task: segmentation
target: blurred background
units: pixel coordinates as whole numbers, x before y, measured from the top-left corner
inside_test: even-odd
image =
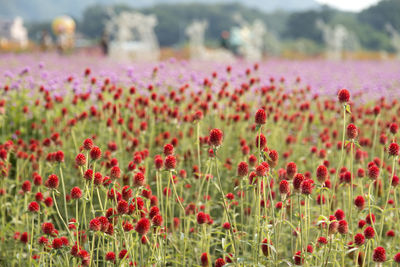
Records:
[[[379,59],[400,58],[400,0],[241,0],[190,0],[56,0],[0,0],[0,53],[16,52],[21,53],[38,51],[58,53],[66,55],[80,53],[105,56],[121,60],[158,60],[170,57],[203,60],[228,60],[236,58],[244,58],[250,60],[259,60],[270,57],[291,58],[295,59],[324,57],[332,60],[345,59]]]

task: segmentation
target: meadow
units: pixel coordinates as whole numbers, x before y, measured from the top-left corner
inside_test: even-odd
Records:
[[[398,166],[400,149],[397,143],[400,107],[400,63],[393,61],[359,61],[331,62],[320,60],[290,61],[273,59],[257,63],[239,61],[231,63],[190,62],[173,59],[155,63],[118,64],[103,58],[78,56],[36,55],[0,55],[0,266],[294,266],[395,266],[400,263],[400,223]]]

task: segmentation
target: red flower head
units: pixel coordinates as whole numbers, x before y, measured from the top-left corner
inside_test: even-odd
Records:
[[[150,227],[150,221],[146,218],[141,218],[137,223],[135,229],[139,234],[143,236],[144,235],[149,231]]]
[[[266,146],[267,144],[267,140],[265,136],[261,133],[261,134],[256,136],[255,143],[255,145],[258,150],[259,147],[262,151]]]
[[[296,191],[300,190],[301,185],[304,180],[305,179],[303,175],[299,173],[297,173],[293,179],[293,186]]]
[[[133,177],[133,182],[135,186],[143,186],[145,183],[145,177],[143,173],[140,172],[136,173]]]
[[[174,169],[175,169],[176,165],[176,160],[175,156],[171,155],[170,155],[166,157],[164,163],[165,168],[169,170]]]
[[[217,128],[213,129],[212,129],[209,134],[209,142],[211,145],[216,147],[221,145],[222,144],[223,136],[223,132],[219,129],[215,129]]]
[[[86,163],[86,158],[84,154],[79,153],[76,157],[75,160],[76,164],[79,166],[84,166]]]
[[[368,175],[370,179],[375,180],[379,177],[379,173],[380,171],[378,167],[375,164],[373,165],[368,168]]]
[[[287,164],[286,169],[287,177],[290,179],[292,179],[295,175],[297,172],[297,167],[295,163],[293,162],[291,162]]]
[[[209,266],[209,262],[208,255],[207,253],[202,253],[201,257],[200,258],[201,263],[202,267],[207,267]]]
[[[396,263],[400,264],[400,252],[398,253],[393,257],[395,258],[393,258]]]
[[[362,210],[363,209],[365,204],[365,200],[363,196],[360,195],[356,197],[354,201],[355,206],[360,210]]]
[[[336,211],[334,215],[338,221],[343,220],[345,218],[345,214],[343,210],[340,209],[336,210]]]
[[[397,143],[391,143],[388,148],[388,152],[390,156],[398,156],[399,154],[400,147],[399,146]]]
[[[347,127],[347,132],[346,130],[347,136],[350,139],[354,139],[356,138],[358,134],[358,130],[356,126],[353,124],[349,124]]]
[[[58,179],[57,175],[53,174],[49,176],[46,182],[46,186],[50,189],[57,189],[59,185],[59,177]]]
[[[269,252],[269,248],[268,243],[272,244],[271,243],[270,241],[269,243],[267,238],[266,238],[262,241],[261,248],[263,253],[265,257],[268,257],[270,253]]]
[[[96,146],[95,146],[91,148],[90,152],[90,156],[93,160],[97,160],[100,159],[102,154],[100,148]]]
[[[40,205],[35,201],[34,201],[30,203],[29,202],[28,209],[31,213],[32,212],[36,213],[37,212],[40,210]]]
[[[348,224],[346,220],[340,220],[338,224],[338,232],[343,235],[348,233]]]
[[[294,256],[293,258],[294,260],[295,265],[303,265],[304,261],[304,258],[302,254],[301,255],[301,251],[297,251]]]
[[[47,234],[48,235],[52,235],[52,233],[53,233],[55,229],[53,224],[49,222],[46,222],[42,224],[42,229],[43,233]]]
[[[203,212],[199,212],[197,215],[197,220],[198,224],[203,224],[207,222],[207,214],[206,214]]]
[[[83,143],[83,146],[85,150],[90,150],[92,149],[94,145],[92,140],[89,138],[87,139],[85,139]]]
[[[163,152],[165,156],[171,155],[174,154],[174,146],[171,144],[166,144],[163,149]]]
[[[82,192],[80,188],[78,187],[74,187],[71,189],[71,193],[70,194],[72,199],[80,199],[82,196]]]
[[[290,186],[288,181],[286,180],[282,180],[279,184],[279,190],[280,194],[285,195],[287,195],[290,191]]]
[[[313,185],[313,181],[310,179],[306,179],[308,180],[304,180],[301,184],[301,193],[307,195],[311,194],[312,193]]]
[[[365,238],[363,234],[361,233],[357,233],[354,237],[354,243],[358,246],[360,246],[364,244],[365,240]]]
[[[63,151],[57,151],[55,154],[55,161],[59,162],[59,163],[64,161],[64,155]]]
[[[350,98],[350,94],[349,91],[345,89],[341,89],[338,93],[338,99],[340,103],[345,103],[349,102]]]
[[[163,219],[161,215],[159,214],[155,215],[152,219],[152,224],[155,226],[161,226],[163,222]]]
[[[260,109],[256,112],[255,117],[255,122],[256,124],[260,124],[261,125],[266,123],[266,113],[264,109]]]
[[[116,179],[120,178],[121,174],[121,171],[119,167],[117,166],[115,166],[111,168],[110,173],[110,178],[112,179]]]
[[[237,170],[238,176],[242,177],[247,176],[249,169],[248,164],[245,162],[240,162],[238,165]]]
[[[101,226],[102,226],[100,221],[96,218],[95,218],[91,220],[89,224],[89,226],[90,230],[95,231],[99,231],[101,230]]]
[[[386,252],[384,248],[382,247],[378,247],[374,249],[372,257],[373,257],[373,261],[376,262],[381,263],[386,261]]]
[[[215,263],[215,267],[222,267],[226,264],[223,258],[219,258],[217,259],[216,259]]]
[[[370,239],[374,238],[375,234],[375,232],[373,228],[374,227],[369,226],[365,228],[364,232],[365,238]]]
[[[399,127],[397,123],[391,123],[389,128],[390,132],[394,135],[398,132],[398,129]]]
[[[321,165],[317,167],[316,174],[317,180],[321,183],[325,182],[326,178],[327,180],[328,174],[328,170],[326,166],[325,165]]]
[[[105,257],[106,261],[108,261],[115,262],[115,258],[116,256],[114,252],[107,252]]]

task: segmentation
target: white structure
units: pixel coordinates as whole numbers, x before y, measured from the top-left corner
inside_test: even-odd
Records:
[[[394,48],[396,51],[396,58],[400,60],[400,33],[394,29],[394,27],[390,24],[386,24],[385,26],[386,30],[390,33],[391,37],[391,43]]]
[[[106,32],[112,36],[113,40],[110,44],[109,53],[110,57],[120,60],[156,61],[159,57],[159,46],[157,38],[154,32],[154,28],[157,24],[157,18],[153,15],[145,15],[138,12],[122,12],[118,15],[113,15],[111,19],[106,24]]]
[[[202,60],[209,61],[207,60],[222,61],[231,61],[235,58],[228,50],[220,48],[211,50],[206,48],[204,44],[205,37],[205,32],[208,26],[208,22],[204,20],[202,21],[194,20],[185,30],[185,34],[188,36],[189,40],[190,58],[193,60]]]
[[[234,15],[234,19],[240,26],[240,34],[241,44],[239,48],[239,52],[246,60],[253,61],[258,61],[262,59],[263,53],[265,46],[265,40],[267,32],[267,28],[262,21],[257,19],[252,22],[254,23],[249,23],[243,19],[240,14]]]
[[[346,50],[355,50],[359,45],[357,37],[351,32],[347,30],[347,28],[340,24],[334,25],[336,26],[331,26],[327,24],[321,20],[316,20],[316,27],[322,31],[324,43],[325,43],[327,51],[326,52],[327,58],[333,60],[339,60],[343,58],[343,52]]]
[[[10,21],[4,20],[5,21],[0,21],[0,42],[3,43],[13,43],[18,44],[20,48],[25,48],[28,44],[28,33],[26,29],[23,25],[23,20],[21,17],[17,17],[13,19],[15,20]]]

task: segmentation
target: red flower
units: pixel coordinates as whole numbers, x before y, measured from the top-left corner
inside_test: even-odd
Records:
[[[80,153],[76,156],[75,161],[75,163],[79,166],[84,166],[86,163],[86,158],[84,154]]]
[[[338,98],[339,102],[344,103],[345,103],[349,102],[350,96],[350,95],[349,91],[345,89],[341,89],[338,93]]]
[[[255,145],[257,149],[260,148],[262,150],[266,147],[267,143],[266,137],[261,133],[260,135],[257,135],[255,141]]]
[[[394,256],[394,260],[396,263],[400,263],[400,252],[398,253]]]
[[[63,246],[63,242],[61,238],[55,238],[52,243],[52,247],[55,249],[58,249],[62,247]]]
[[[55,229],[53,224],[50,222],[46,222],[42,224],[42,229],[43,233],[48,234],[46,235],[51,235]]]
[[[347,127],[346,131],[347,135],[348,138],[351,139],[355,139],[357,136],[358,135],[358,131],[357,127],[353,124],[349,124]]]
[[[164,163],[165,168],[169,170],[174,169],[175,169],[176,165],[176,160],[175,156],[171,155],[170,155],[166,157]]]
[[[269,240],[266,238],[262,241],[261,248],[263,253],[265,257],[268,257],[269,255],[269,248],[268,243],[272,243],[267,241]]]
[[[133,182],[135,186],[143,186],[145,183],[145,177],[143,173],[140,172],[136,173],[133,177]]]
[[[121,171],[119,167],[117,166],[115,166],[111,168],[110,173],[110,178],[115,179],[116,179],[120,178],[121,174]]]
[[[370,239],[371,239],[375,236],[375,232],[373,228],[374,227],[369,226],[365,228],[364,232],[365,238]]]
[[[308,195],[312,193],[313,185],[313,181],[310,179],[308,179],[304,181],[301,184],[301,193],[304,194]]]
[[[378,247],[374,249],[372,257],[373,257],[373,261],[376,262],[381,263],[386,261],[386,252],[384,248],[382,247]]]
[[[217,128],[213,129],[212,129],[209,134],[209,141],[210,145],[214,146],[216,147],[221,145],[222,144],[223,136],[223,132],[219,129],[215,129]]]
[[[343,220],[345,218],[345,214],[343,210],[340,209],[336,210],[336,211],[334,215],[338,221]]]
[[[368,175],[370,179],[375,180],[379,177],[379,172],[380,172],[379,168],[375,165],[373,165],[368,168]]]
[[[74,199],[78,199],[82,197],[82,192],[80,188],[78,187],[73,187],[71,190],[71,198]]]
[[[219,258],[217,259],[216,259],[215,263],[215,267],[222,267],[226,264],[223,258]]]
[[[34,201],[30,203],[29,202],[28,209],[31,212],[35,212],[35,213],[39,211],[40,209],[40,208],[39,204],[35,201]]]
[[[286,172],[289,179],[292,179],[294,177],[297,172],[297,167],[295,163],[293,162],[291,162],[287,164],[286,168]]]
[[[348,232],[348,224],[346,220],[340,220],[338,226],[338,232],[341,234],[347,234]]]
[[[261,125],[266,123],[266,113],[264,109],[260,109],[256,112],[255,117],[255,122],[256,124],[260,124]]]
[[[85,150],[91,150],[93,146],[94,145],[92,140],[89,138],[87,139],[85,139],[83,143],[83,146]]]
[[[146,218],[141,218],[137,223],[135,229],[140,235],[145,235],[148,231],[150,227],[150,221]]]
[[[90,157],[94,160],[96,160],[101,158],[101,153],[102,155],[100,148],[96,146],[95,146],[91,148],[90,153]]]
[[[202,254],[200,258],[202,267],[208,267],[209,265],[208,254],[206,253],[202,253]]]
[[[399,146],[397,143],[391,143],[388,148],[388,152],[390,156],[398,156],[399,154],[400,147]]]
[[[247,175],[249,170],[248,164],[245,162],[240,162],[238,165],[237,170],[238,176],[243,177]]]
[[[61,162],[65,161],[64,160],[64,155],[63,151],[57,151],[55,154],[55,160],[60,163]]]
[[[116,256],[114,252],[107,252],[105,257],[106,261],[108,261],[115,262],[115,258]]]
[[[119,214],[124,214],[128,213],[129,207],[128,202],[124,200],[120,200],[117,205],[117,210]]]
[[[174,154],[174,146],[171,144],[166,144],[163,149],[163,152],[165,156],[171,155]]]
[[[207,215],[203,212],[199,212],[197,215],[197,220],[198,224],[203,224],[207,222]]]
[[[301,251],[297,251],[294,256],[293,258],[294,260],[295,265],[303,265],[304,261],[304,257],[302,256]]]
[[[355,206],[360,210],[362,210],[363,209],[365,204],[365,200],[363,196],[360,195],[356,197],[354,201]]]
[[[290,186],[288,181],[286,180],[282,180],[279,184],[279,190],[280,194],[285,195],[287,195],[290,191]]]
[[[152,224],[155,226],[161,226],[163,222],[163,219],[161,215],[160,214],[156,214],[152,219]]]
[[[59,177],[58,179],[57,175],[53,174],[49,176],[46,182],[46,186],[50,189],[57,189],[59,185]]]
[[[357,233],[354,237],[354,243],[358,246],[360,246],[364,244],[365,240],[365,238],[363,234],[361,233]]]
[[[325,182],[326,178],[327,180],[328,174],[328,170],[326,166],[325,165],[321,165],[317,167],[316,174],[317,180],[321,183]]]

